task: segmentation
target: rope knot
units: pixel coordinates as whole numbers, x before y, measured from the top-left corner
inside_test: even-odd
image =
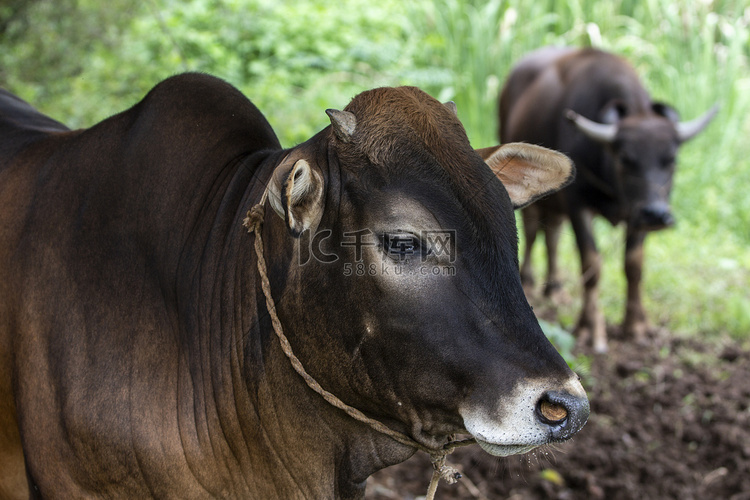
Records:
[[[454,467],[445,465],[438,470],[438,472],[440,474],[440,478],[447,482],[449,484],[453,484],[462,478],[462,474]]]
[[[254,206],[247,212],[247,216],[243,221],[243,226],[247,228],[249,233],[251,233],[259,228],[262,223],[264,216],[264,208],[263,204],[259,203]]]
[[[445,481],[449,484],[453,484],[462,478],[462,474],[456,468],[446,464],[446,457],[454,450],[450,449],[430,454],[432,464],[435,471],[434,475]]]

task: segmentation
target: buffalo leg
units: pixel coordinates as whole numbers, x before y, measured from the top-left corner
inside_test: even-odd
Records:
[[[604,317],[599,307],[598,300],[598,286],[601,269],[601,258],[596,246],[593,235],[592,220],[591,213],[586,211],[576,211],[571,213],[571,220],[581,258],[582,281],[584,290],[582,310],[575,331],[579,343],[584,344],[591,338],[595,352],[602,353],[607,351],[606,329]]]
[[[539,228],[539,209],[534,205],[522,209],[522,216],[524,231],[524,253],[520,273],[522,284],[526,295],[530,297],[533,293],[534,281],[531,257],[533,247]]]
[[[648,323],[641,299],[641,285],[643,261],[643,244],[645,237],[645,231],[628,230],[626,239],[625,262],[625,273],[627,281],[627,302],[623,327],[625,335],[632,337],[638,342],[644,342],[648,328]]]

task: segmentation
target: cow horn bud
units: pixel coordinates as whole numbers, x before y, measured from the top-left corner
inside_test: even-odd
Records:
[[[349,112],[333,109],[327,109],[326,112],[330,119],[336,137],[343,142],[350,142],[356,127],[356,119],[355,115]]]
[[[717,113],[719,109],[718,105],[715,105],[700,117],[687,122],[681,122],[676,125],[677,134],[680,141],[684,142],[692,138],[703,130],[710,122]]]
[[[450,111],[451,111],[454,116],[458,116],[456,103],[453,101],[448,101],[444,103],[443,103],[446,108]]]
[[[615,124],[605,124],[596,122],[588,119],[571,110],[566,110],[566,117],[574,123],[578,129],[588,137],[598,142],[605,143],[610,143],[614,141],[618,126]]]

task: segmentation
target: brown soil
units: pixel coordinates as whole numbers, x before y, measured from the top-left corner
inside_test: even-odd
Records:
[[[662,333],[647,348],[616,338],[610,340],[610,354],[591,357],[591,371],[583,377],[591,402],[592,415],[583,430],[569,442],[534,451],[526,455],[501,459],[490,456],[476,446],[459,449],[449,457],[449,462],[463,472],[464,478],[455,485],[440,484],[435,499],[605,499],[609,500],[714,499],[750,500],[750,349],[725,340],[698,341],[672,338]],[[414,499],[425,495],[431,474],[431,465],[426,455],[419,453],[406,462],[379,472],[369,479],[366,499],[371,500]]]

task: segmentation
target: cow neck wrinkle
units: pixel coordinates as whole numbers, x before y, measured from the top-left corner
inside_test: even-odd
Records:
[[[434,470],[425,499],[433,500],[440,478],[453,485],[462,475],[454,468],[446,464],[446,458],[455,448],[477,443],[475,439],[454,440],[452,435],[446,444],[437,449],[428,447],[400,432],[391,429],[379,421],[368,417],[359,410],[346,404],[337,397],[322,387],[313,377],[308,374],[299,360],[295,355],[287,338],[284,333],[271,292],[263,250],[261,230],[265,213],[265,204],[269,193],[266,188],[260,201],[249,210],[242,224],[247,228],[249,233],[255,236],[254,246],[257,257],[257,266],[266,303],[267,309],[271,318],[274,331],[279,340],[284,353],[290,361],[293,368],[304,380],[310,388],[323,397],[325,401],[347,413],[352,418],[368,425],[375,430],[390,437],[401,444],[416,448],[429,454]]]

